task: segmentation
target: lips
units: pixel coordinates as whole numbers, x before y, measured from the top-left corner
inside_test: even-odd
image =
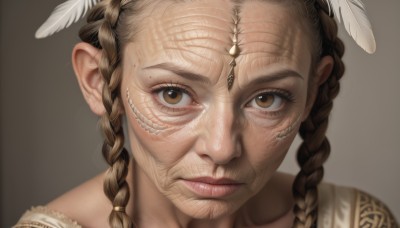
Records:
[[[245,184],[228,178],[221,178],[217,179],[210,177],[197,177],[199,178],[182,179],[185,186],[195,194],[200,197],[211,198],[220,198],[228,196],[232,194],[241,188]]]

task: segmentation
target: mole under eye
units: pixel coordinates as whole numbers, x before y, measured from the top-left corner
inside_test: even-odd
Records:
[[[165,87],[167,88],[162,88],[160,89],[156,92],[158,100],[161,104],[167,107],[174,108],[182,108],[186,106],[188,106],[193,103],[193,99],[191,97],[188,93],[188,92],[181,88],[175,87]]]

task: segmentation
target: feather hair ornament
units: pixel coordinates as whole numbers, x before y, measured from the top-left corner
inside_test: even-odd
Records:
[[[53,34],[63,29],[69,27],[73,23],[77,21],[85,15],[88,10],[99,2],[101,0],[69,0],[56,7],[50,16],[40,28],[36,31],[35,36],[37,39],[44,38]]]
[[[345,29],[360,47],[370,54],[374,53],[376,49],[376,44],[370,22],[367,17],[365,8],[363,3],[359,0],[323,0],[328,4],[329,12],[333,11],[339,23],[343,22]]]

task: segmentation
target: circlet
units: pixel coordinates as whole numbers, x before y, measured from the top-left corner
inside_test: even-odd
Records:
[[[358,45],[368,53],[373,54],[376,49],[376,44],[371,25],[366,13],[365,7],[361,0],[317,0],[328,6],[330,14],[333,13],[339,23],[343,22],[345,29]],[[47,37],[63,29],[68,27],[73,23],[77,21],[85,15],[89,9],[102,0],[69,0],[56,7],[50,16],[36,32],[35,37],[39,39]],[[121,0],[122,5],[130,0]]]

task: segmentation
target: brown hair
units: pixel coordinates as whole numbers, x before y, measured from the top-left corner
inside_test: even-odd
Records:
[[[330,153],[330,144],[326,136],[326,132],[328,125],[329,116],[333,106],[333,99],[338,95],[340,87],[339,81],[343,76],[345,68],[341,59],[344,53],[344,44],[337,36],[337,24],[329,14],[329,10],[325,2],[321,0],[305,0],[305,5],[307,13],[312,22],[312,26],[319,31],[320,41],[320,58],[329,55],[334,59],[334,64],[332,72],[326,81],[319,87],[315,102],[307,119],[300,126],[299,133],[303,141],[297,152],[297,161],[301,169],[295,179],[293,186],[293,193],[296,203],[294,209],[295,216],[294,227],[316,227],[317,217],[318,195],[317,185],[321,182],[324,173],[323,164],[327,159]]]
[[[121,69],[120,63],[121,53],[121,46],[131,39],[136,30],[126,17],[131,16],[140,16],[140,12],[146,1],[133,0],[129,1],[119,0],[103,0],[92,9],[87,18],[87,24],[82,27],[79,35],[82,40],[102,50],[102,55],[99,67],[105,83],[102,98],[106,112],[101,119],[101,127],[104,134],[104,141],[102,151],[104,158],[110,166],[104,180],[104,191],[114,207],[126,208],[129,198],[129,188],[125,179],[128,173],[129,153],[123,146],[124,138],[121,121],[122,107],[120,95]],[[329,55],[333,57],[334,61],[333,71],[327,80],[319,87],[316,99],[309,116],[301,125],[299,132],[303,140],[297,154],[297,159],[301,169],[297,176],[293,185],[293,193],[296,203],[294,209],[295,216],[294,227],[312,227],[316,226],[317,215],[318,195],[317,187],[323,176],[323,164],[331,152],[329,142],[325,134],[328,126],[328,119],[332,106],[332,102],[339,92],[339,81],[344,72],[344,66],[341,59],[344,52],[343,42],[337,37],[337,24],[328,13],[327,5],[321,0],[300,0],[302,4],[302,10],[308,18],[316,37],[310,37],[316,48],[317,56],[313,56],[316,62],[323,56]],[[114,210],[110,212],[109,221],[111,227],[133,227],[133,222],[123,210]],[[132,29],[122,30],[128,26]]]
[[[104,85],[102,93],[102,99],[106,112],[102,117],[100,121],[100,125],[104,135],[104,141],[102,149],[103,157],[110,166],[104,180],[104,192],[111,202],[114,208],[118,207],[125,208],[129,199],[129,187],[126,181],[126,177],[128,172],[129,154],[127,150],[123,147],[124,143],[124,134],[122,128],[122,118],[121,116],[123,108],[120,96],[121,69],[120,62],[120,46],[115,29],[117,26],[119,17],[123,7],[120,0],[107,0],[99,3],[92,9],[87,19],[87,23],[80,31],[80,38],[84,41],[102,50],[101,61],[100,59],[99,70],[102,75],[104,81]],[[109,223],[111,227],[132,227],[133,223],[124,210],[112,210],[109,217]]]

